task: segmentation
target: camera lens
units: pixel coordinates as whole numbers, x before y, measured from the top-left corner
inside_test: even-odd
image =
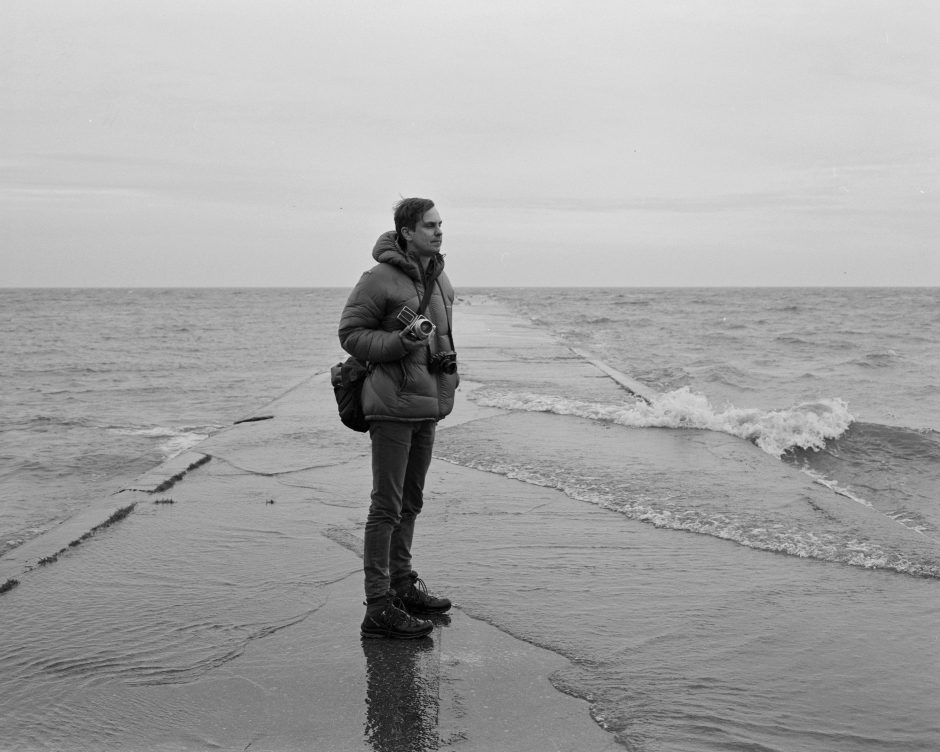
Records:
[[[423,338],[429,337],[434,328],[432,322],[428,320],[418,322],[416,329],[416,333]]]

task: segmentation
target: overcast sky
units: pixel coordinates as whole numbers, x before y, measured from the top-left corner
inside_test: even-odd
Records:
[[[448,271],[457,287],[496,285],[940,285],[940,3],[935,0],[703,0],[699,2],[563,0],[360,1],[277,0],[1,0],[0,19],[0,286],[351,286],[370,264],[372,243],[391,223],[391,207],[401,195],[434,198],[444,219]]]

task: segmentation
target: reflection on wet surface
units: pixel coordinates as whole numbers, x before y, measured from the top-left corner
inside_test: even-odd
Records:
[[[366,660],[367,689],[366,702],[365,736],[375,752],[422,752],[438,749],[440,742],[438,726],[440,706],[439,691],[440,680],[439,665],[439,652],[432,637],[417,640],[362,639],[362,645]]]

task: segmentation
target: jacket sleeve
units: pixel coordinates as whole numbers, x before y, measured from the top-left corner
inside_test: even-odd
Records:
[[[385,317],[385,294],[381,283],[372,272],[366,272],[362,276],[350,295],[342,313],[338,332],[340,343],[344,350],[358,359],[375,363],[389,362],[399,360],[409,354],[398,334],[399,329],[387,330],[382,327]]]

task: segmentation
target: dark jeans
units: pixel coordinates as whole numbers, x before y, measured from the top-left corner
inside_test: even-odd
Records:
[[[384,597],[393,583],[406,578],[411,571],[411,548],[416,518],[422,508],[425,477],[430,464],[436,428],[436,420],[413,422],[376,421],[371,424],[373,486],[364,537],[364,559],[365,591],[367,600]]]

